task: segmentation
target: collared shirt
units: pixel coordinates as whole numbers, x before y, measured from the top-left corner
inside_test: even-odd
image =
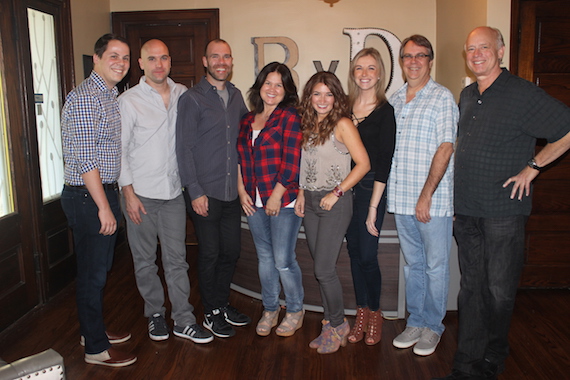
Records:
[[[536,138],[545,138],[549,142],[554,142],[565,136],[570,130],[570,108],[547,94],[532,83],[511,74],[504,68],[498,78],[480,95],[477,82],[467,87],[462,91],[460,99],[460,118],[456,153],[455,196],[455,209],[457,214],[478,217],[499,217],[530,214],[532,196],[523,196],[522,201],[509,198],[513,185],[503,188],[503,184],[508,178],[517,174],[527,165],[528,160],[534,156]]]
[[[442,143],[454,143],[456,138],[458,117],[458,108],[450,91],[431,79],[415,96],[410,102],[406,103],[406,96],[407,84],[395,92],[389,100],[394,108],[397,128],[396,143],[388,185],[388,212],[404,215],[415,215],[415,210],[418,199],[427,179],[433,158],[437,150]],[[454,166],[452,157],[445,173],[432,197],[430,215],[438,217],[453,216],[453,176]]]
[[[182,185],[186,190],[192,200],[204,195],[223,201],[230,201],[237,198],[237,150],[236,145],[240,119],[247,111],[241,92],[231,82],[225,82],[229,95],[228,104],[226,108],[215,87],[211,85],[204,76],[201,81],[182,95],[179,100],[178,107],[178,116],[176,126],[176,151]]]
[[[282,198],[282,208],[295,200],[298,192],[299,166],[300,162],[302,133],[300,131],[300,117],[295,109],[291,108],[276,108],[271,115],[252,146],[252,124],[256,115],[252,112],[246,114],[240,123],[240,132],[238,138],[237,146],[243,179],[246,190],[252,199],[256,198],[256,188],[258,189],[264,207],[276,184],[280,183],[287,189]]]
[[[179,97],[188,89],[183,85],[175,83],[172,79],[166,78],[170,91],[170,96],[168,109],[165,105],[162,96],[146,82],[146,78],[142,76],[138,84],[121,95],[118,99],[121,112],[122,128],[122,153],[121,174],[119,180],[119,186],[132,185],[136,194],[144,197],[153,199],[170,200],[175,198],[181,194],[181,185],[176,157],[175,144],[177,110]]]
[[[81,175],[98,168],[103,183],[112,183],[117,181],[120,171],[121,141],[121,124],[116,87],[109,89],[104,80],[93,70],[91,75],[67,95],[65,104],[62,110],[62,134],[63,154],[65,166],[64,173],[65,182],[70,185],[77,186],[85,185]]]

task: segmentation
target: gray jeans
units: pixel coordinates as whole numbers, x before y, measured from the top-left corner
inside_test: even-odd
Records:
[[[336,271],[336,265],[344,237],[351,220],[353,205],[352,191],[347,192],[338,200],[330,211],[323,210],[319,207],[320,199],[330,191],[305,191],[305,211],[304,224],[307,242],[314,261],[314,274],[319,284],[324,311],[324,319],[330,321],[332,326],[336,327],[344,322],[344,308],[342,287]]]
[[[196,323],[196,319],[193,313],[194,307],[189,303],[190,287],[188,275],[189,266],[186,259],[186,248],[185,244],[186,230],[186,214],[185,203],[182,195],[172,200],[160,200],[138,197],[146,209],[147,215],[141,213],[142,223],[138,225],[131,221],[125,209],[124,197],[122,205],[127,223],[128,239],[133,258],[136,281],[138,289],[145,303],[144,310],[144,316],[149,317],[156,313],[165,314],[164,299],[165,293],[160,279],[158,275],[157,256],[157,243],[160,238],[161,258],[169,299],[172,305],[171,318],[180,326],[188,326]]]

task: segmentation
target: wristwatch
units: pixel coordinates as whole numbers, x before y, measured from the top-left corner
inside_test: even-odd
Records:
[[[543,167],[538,166],[534,158],[531,158],[527,163],[527,165],[533,169],[538,170],[540,171]]]

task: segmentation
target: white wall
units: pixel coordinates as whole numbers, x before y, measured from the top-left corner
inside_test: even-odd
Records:
[[[332,6],[321,0],[274,0],[270,1],[252,0],[164,0],[159,3],[149,0],[111,0],[111,11],[216,8],[220,8],[220,36],[232,45],[234,60],[234,75],[232,80],[244,93],[254,83],[254,47],[251,43],[251,37],[278,36],[285,36],[295,41],[299,49],[299,63],[295,68],[303,85],[316,71],[312,62],[319,59],[327,70],[330,62],[336,60],[341,61],[336,72],[345,86],[350,56],[350,38],[342,33],[344,28],[354,28],[375,27],[387,29],[402,39],[413,33],[422,33],[435,44],[435,27],[436,23],[435,0],[341,0]],[[283,50],[276,47],[267,50],[266,62],[283,59]],[[366,43],[382,49],[386,58],[384,45],[378,37],[370,37]]]
[[[315,72],[313,61],[320,60],[326,70],[332,60],[340,60],[336,73],[345,86],[350,55],[350,38],[342,33],[344,28],[381,28],[392,32],[401,39],[416,33],[425,35],[432,43],[436,52],[436,58],[432,73],[433,78],[449,87],[457,98],[461,89],[461,77],[468,75],[463,61],[462,48],[468,30],[476,26],[485,24],[497,27],[503,32],[507,45],[510,38],[510,0],[338,0],[332,7],[322,0],[165,0],[158,2],[151,0],[71,0],[76,73],[77,82],[82,80],[81,54],[92,54],[92,46],[99,36],[111,30],[109,13],[117,11],[158,10],[220,8],[220,35],[232,45],[235,61],[233,82],[245,93],[254,81],[254,48],[251,42],[251,37],[285,36],[295,41],[299,49],[299,62],[296,68],[302,84]],[[389,56],[384,43],[377,37],[368,37],[366,45],[378,48],[390,68]],[[269,45],[266,49],[266,62],[284,59],[283,49]],[[504,62],[508,68],[509,58],[507,53]]]

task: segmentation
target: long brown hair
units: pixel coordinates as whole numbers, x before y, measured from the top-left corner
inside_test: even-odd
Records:
[[[385,75],[386,75],[385,67],[381,56],[377,49],[373,48],[364,48],[358,52],[351,62],[349,70],[348,90],[349,94],[349,103],[352,108],[361,91],[360,87],[356,84],[355,75],[354,73],[357,60],[362,57],[370,56],[375,60],[378,68],[378,77],[379,79],[375,85],[374,89],[376,100],[376,107],[384,104],[387,100],[385,93],[386,81]]]
[[[304,148],[310,140],[315,145],[324,144],[329,138],[340,119],[349,116],[348,99],[338,78],[331,72],[322,71],[313,75],[306,84],[304,88],[300,104],[299,111],[301,118],[301,130],[303,134],[302,145]],[[321,83],[328,87],[334,98],[334,102],[331,112],[319,123],[317,113],[311,103],[312,94],[315,86]]]

